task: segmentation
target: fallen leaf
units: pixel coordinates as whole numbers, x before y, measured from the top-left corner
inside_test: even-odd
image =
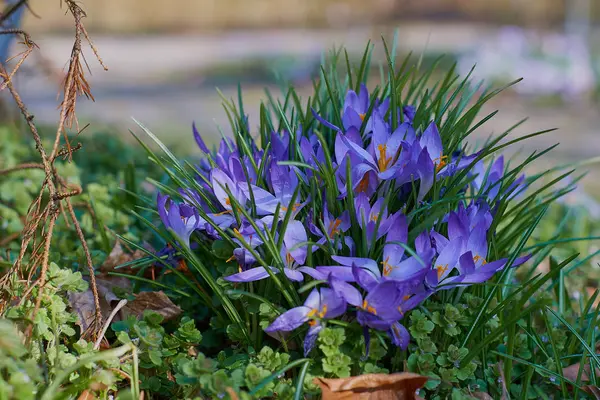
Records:
[[[565,368],[563,368],[563,376],[571,381],[576,382],[579,374],[580,367],[580,363],[576,363]],[[600,400],[600,388],[592,385],[582,385],[583,389],[588,393],[594,396],[595,398]],[[584,383],[590,382],[590,366],[589,361],[584,367],[581,373],[581,382]],[[600,369],[596,369],[596,375],[600,374]]]
[[[97,397],[87,390],[84,390],[78,398],[77,400],[96,400],[97,398]]]
[[[231,400],[239,400],[239,396],[236,393],[232,388],[228,387],[227,389],[226,387],[226,392],[228,393]]]
[[[159,291],[157,292],[142,292],[137,295],[133,301],[128,303],[122,310],[125,318],[130,315],[133,315],[140,318],[146,310],[151,310],[163,316],[165,321],[178,317],[182,312],[181,308],[175,305],[164,292]]]
[[[114,294],[113,289],[117,287],[126,291],[131,291],[131,284],[127,278],[107,275],[101,275],[96,278],[96,285],[99,297],[99,302],[103,317],[107,317],[120,299]],[[95,318],[95,304],[92,290],[90,287],[87,291],[80,293],[69,293],[69,302],[73,311],[77,314],[78,318],[77,324],[81,327],[82,332],[86,331]]]
[[[416,391],[424,385],[428,379],[427,377],[412,373],[396,373],[394,374],[367,374],[355,377],[336,379],[315,378],[314,382],[322,388],[322,400],[351,399],[390,400],[411,400],[416,399]]]
[[[114,271],[117,266],[139,259],[143,258],[147,255],[144,252],[138,249],[132,254],[124,251],[120,241],[117,240],[110,254],[106,258],[103,263],[100,267],[100,271],[104,273],[110,272]],[[119,272],[126,273],[131,273],[133,270],[130,268],[126,267],[118,270]]]

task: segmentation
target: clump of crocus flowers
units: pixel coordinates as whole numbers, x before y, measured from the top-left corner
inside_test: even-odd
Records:
[[[487,242],[492,230],[497,199],[501,194],[504,160],[499,158],[487,168],[477,153],[445,149],[438,127],[433,120],[415,127],[416,108],[407,105],[391,111],[389,100],[371,99],[363,84],[358,92],[348,90],[341,112],[340,127],[313,110],[311,127],[298,127],[296,132],[273,132],[260,146],[248,135],[237,135],[236,140],[223,139],[217,151],[210,151],[194,127],[195,138],[205,157],[195,170],[197,186],[180,189],[181,203],[159,194],[158,209],[162,222],[176,234],[181,246],[189,246],[194,233],[198,232],[198,240],[226,240],[233,244],[230,262],[238,272],[222,277],[234,285],[271,279],[286,280],[293,288],[312,280],[318,281],[302,305],[297,303],[265,329],[270,333],[292,331],[304,325],[309,326],[303,347],[306,354],[310,352],[320,331],[328,320],[342,317],[361,325],[368,343],[371,329],[386,332],[395,345],[406,349],[411,337],[402,322],[405,315],[437,292],[485,282],[504,269],[522,264],[526,259],[491,258]],[[478,195],[446,203],[447,211],[429,224],[416,223],[420,213],[425,213],[449,188],[454,176],[465,173],[472,178],[458,193],[472,192]],[[514,197],[524,189],[526,182],[521,177],[508,189]],[[327,137],[317,132],[334,132]]]

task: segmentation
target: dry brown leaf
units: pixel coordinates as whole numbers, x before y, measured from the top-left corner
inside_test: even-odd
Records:
[[[96,400],[97,398],[96,396],[89,391],[88,390],[84,390],[80,395],[77,400]]]
[[[130,315],[133,315],[137,317],[141,317],[145,310],[151,310],[163,316],[165,321],[175,318],[181,314],[182,310],[172,302],[164,292],[160,291],[156,292],[142,292],[137,295],[134,301],[127,304],[122,310],[125,318]]]
[[[127,291],[131,291],[131,286],[128,278],[106,275],[96,277],[96,283],[98,291],[100,307],[103,315],[108,316],[114,307],[120,299],[114,294],[113,289],[117,287]],[[82,331],[86,331],[95,318],[95,312],[94,297],[91,289],[81,293],[69,293],[69,300],[71,307],[78,317],[77,324],[81,327]]]
[[[322,400],[351,399],[390,400],[411,400],[416,399],[416,391],[424,385],[428,379],[427,377],[412,373],[396,373],[394,374],[367,374],[355,377],[336,379],[315,378],[314,382],[322,388]]]
[[[231,400],[239,400],[239,397],[233,389],[228,387],[227,389],[226,387],[226,392],[228,393]]]
[[[563,376],[571,381],[576,382],[579,374],[580,363],[577,363],[563,369]],[[600,400],[600,388],[590,385],[582,385],[583,389],[588,393],[594,396],[595,398]],[[581,382],[590,382],[590,366],[588,362],[581,373]],[[596,375],[600,374],[600,369],[596,369]]]
[[[95,279],[98,291],[101,310],[103,315],[109,315],[115,305],[118,303],[119,299],[112,290],[117,287],[126,291],[131,291],[131,286],[129,280],[123,277],[107,276],[99,276]],[[69,293],[69,301],[72,308],[79,317],[78,326],[79,324],[84,332],[94,320],[95,314],[94,298],[91,288],[82,293]]]
[[[115,267],[137,259],[143,258],[146,254],[142,251],[138,249],[133,254],[127,253],[124,251],[120,241],[117,240],[110,254],[109,254],[100,268],[100,271],[105,273],[114,271]],[[119,270],[119,272],[126,273],[130,273],[132,270],[129,268],[124,268]]]

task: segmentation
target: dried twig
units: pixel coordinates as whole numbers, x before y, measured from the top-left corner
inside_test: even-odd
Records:
[[[14,75],[21,66],[27,57],[32,53],[34,49],[38,47],[32,40],[28,33],[22,30],[18,29],[8,29],[0,31],[0,35],[21,35],[23,38],[23,43],[28,47],[25,51],[16,56],[21,56],[20,60],[18,61],[12,71],[7,76],[3,76],[5,81],[0,87],[0,91],[4,90],[9,82],[11,81]],[[0,62],[9,61],[7,60],[0,60]]]
[[[120,310],[122,308],[127,304],[127,300],[122,298],[112,311],[111,313],[105,322],[103,327],[94,344],[94,350],[98,350],[106,332],[107,331],[110,324],[116,315]]]
[[[44,165],[37,163],[24,163],[13,167],[2,170],[0,170],[0,175],[5,175],[9,174],[13,172],[25,170],[30,169],[44,169]]]
[[[64,128],[78,122],[75,116],[76,99],[81,93],[92,99],[91,90],[83,72],[81,47],[82,35],[86,38],[101,65],[106,69],[82,23],[85,13],[74,0],[64,0],[75,20],[75,38],[68,69],[64,82],[64,93],[61,105],[60,118],[53,145],[49,155],[45,150],[33,119],[12,83],[12,77],[32,51],[37,47],[26,32],[17,29],[1,31],[0,34],[20,34],[27,49],[23,52],[14,70],[9,73],[0,63],[0,76],[4,81],[0,86],[0,90],[8,88],[16,104],[28,125],[41,158],[41,163],[28,163],[0,171],[0,176],[16,171],[32,168],[42,169],[46,175],[39,193],[30,206],[25,220],[19,254],[11,270],[0,281],[0,286],[6,287],[8,283],[15,281],[10,277],[15,273],[20,276],[28,275],[26,281],[29,285],[21,299],[28,297],[35,287],[39,288],[36,298],[34,310],[30,318],[33,319],[41,306],[48,268],[50,247],[56,222],[61,214],[65,217],[65,222],[73,225],[83,248],[90,277],[90,284],[95,300],[95,315],[92,336],[102,327],[102,316],[92,261],[85,237],[75,214],[70,198],[79,195],[82,190],[79,186],[70,185],[57,173],[54,163],[56,159],[64,157],[70,160],[73,152],[81,148],[80,144],[71,148]],[[29,248],[30,250],[28,274],[23,274],[22,265]],[[60,148],[61,136],[65,138],[65,148]],[[26,5],[27,0],[19,1],[18,6]],[[41,201],[47,191],[48,202]],[[31,325],[25,333],[30,337]],[[6,17],[6,13],[0,17],[0,22]],[[11,9],[13,13],[17,7]],[[32,282],[34,276],[38,277]]]

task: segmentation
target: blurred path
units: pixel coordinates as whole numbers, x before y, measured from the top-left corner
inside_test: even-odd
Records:
[[[206,36],[180,36],[94,37],[94,41],[110,70],[106,73],[98,66],[91,51],[86,51],[86,59],[92,70],[90,80],[96,103],[83,99],[78,104],[78,115],[82,123],[93,122],[93,126],[112,125],[126,134],[128,128],[136,129],[130,118],[134,116],[164,140],[188,149],[193,140],[190,134],[190,125],[194,119],[206,136],[217,135],[217,123],[228,133],[226,116],[221,107],[221,101],[211,84],[203,84],[202,70],[217,66],[237,63],[249,58],[289,55],[300,61],[317,61],[323,52],[343,43],[351,52],[362,51],[369,37],[377,38],[381,28],[358,28],[351,31],[269,31],[237,32]],[[589,106],[574,104],[561,107],[537,107],[506,94],[484,111],[490,112],[497,108],[502,111],[479,131],[479,138],[484,138],[493,133],[500,133],[522,118],[529,116],[529,121],[515,133],[513,137],[548,128],[560,128],[557,132],[527,141],[522,147],[527,152],[561,142],[561,147],[547,161],[549,166],[600,155],[600,113]],[[433,52],[456,51],[469,46],[488,30],[475,26],[413,25],[400,28],[400,47],[419,53],[426,48]],[[58,117],[56,95],[60,84],[38,74],[19,77],[17,84],[26,103],[41,123],[56,124]],[[45,57],[53,67],[62,68],[69,57],[72,38],[60,37],[46,37],[37,41]],[[244,84],[245,106],[254,127],[257,122],[260,100],[264,98],[261,85]],[[225,95],[235,96],[235,88],[223,87]],[[300,92],[308,96],[309,90],[300,87]]]

